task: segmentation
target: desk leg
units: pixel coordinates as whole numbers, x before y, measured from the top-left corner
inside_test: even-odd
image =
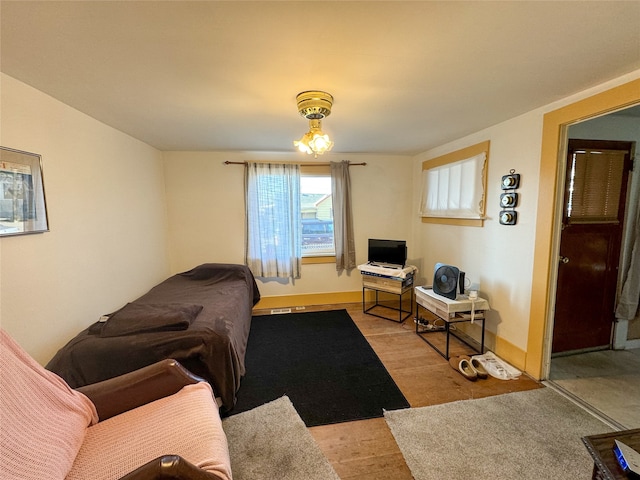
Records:
[[[399,314],[398,323],[400,323],[404,321],[404,319],[409,318],[407,317],[406,316],[403,320],[403,316],[404,311],[402,309],[402,292],[400,295],[400,303]],[[411,310],[413,303],[413,289],[409,289],[410,295],[410,299],[409,304]],[[412,310],[410,313],[409,311],[409,315],[410,317],[413,312]]]
[[[450,325],[448,321],[445,321],[446,338],[446,342],[445,359],[449,359],[450,338]]]

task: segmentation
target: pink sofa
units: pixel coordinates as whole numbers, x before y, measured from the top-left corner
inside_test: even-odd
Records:
[[[0,475],[3,480],[81,479],[102,480],[128,479],[187,479],[232,480],[227,442],[210,385],[194,376],[174,360],[166,360],[122,376],[73,390],[61,378],[39,365],[4,331],[0,329]]]

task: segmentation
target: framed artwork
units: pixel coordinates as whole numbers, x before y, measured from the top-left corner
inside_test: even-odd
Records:
[[[44,189],[41,156],[37,154],[16,150],[5,147],[0,147],[0,236],[5,236],[38,233],[49,231]]]

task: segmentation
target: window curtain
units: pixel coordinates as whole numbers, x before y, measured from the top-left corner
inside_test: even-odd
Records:
[[[343,161],[339,163],[330,161],[331,171],[332,195],[334,219],[334,230],[336,265],[336,269],[339,273],[346,269],[348,271],[356,267],[356,263],[355,244],[352,211],[352,202],[349,169],[349,161]]]
[[[633,232],[629,239],[630,250],[629,260],[624,262],[626,268],[626,276],[616,309],[616,318],[623,320],[632,320],[636,315],[640,301],[640,208],[637,201],[629,203],[635,208],[635,212],[629,217],[634,224],[630,227],[630,231]]]
[[[420,214],[424,217],[444,217],[474,219],[482,218],[484,210],[484,186],[483,179],[485,174],[486,152],[481,154],[459,161],[424,170],[422,182],[423,187],[420,208]]]
[[[247,239],[246,248],[246,264],[256,277],[271,278],[300,278],[302,253],[301,248],[300,172],[299,165],[289,164],[276,164],[248,162],[245,173]]]

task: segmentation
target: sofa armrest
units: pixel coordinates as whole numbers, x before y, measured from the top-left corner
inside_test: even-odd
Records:
[[[221,477],[212,472],[208,472],[201,469],[177,455],[166,455],[155,459],[142,466],[121,478],[120,480],[180,480],[184,479],[195,480],[228,480],[227,477]]]
[[[116,377],[78,388],[77,390],[86,395],[95,405],[100,421],[102,421],[132,409],[178,392],[186,385],[197,383],[205,380],[188,371],[174,359],[166,359],[135,371]]]

